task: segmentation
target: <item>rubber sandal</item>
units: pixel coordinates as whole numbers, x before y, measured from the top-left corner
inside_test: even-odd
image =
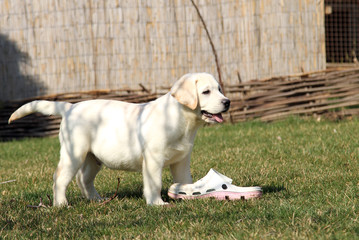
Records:
[[[231,184],[233,180],[219,173],[213,169],[210,169],[206,176],[196,182],[192,184],[184,184],[176,183],[171,186],[168,191],[168,196],[174,199],[186,199],[209,198],[214,198],[218,200],[242,200],[254,198],[258,198],[262,196],[262,189],[259,187],[239,187]]]

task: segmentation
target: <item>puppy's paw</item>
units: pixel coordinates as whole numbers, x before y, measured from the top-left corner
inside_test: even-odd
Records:
[[[158,200],[151,202],[147,202],[148,205],[155,206],[162,206],[170,204],[168,202],[164,202],[162,199],[158,199]]]

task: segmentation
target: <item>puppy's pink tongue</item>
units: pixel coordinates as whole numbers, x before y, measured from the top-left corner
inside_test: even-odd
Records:
[[[221,114],[213,114],[213,117],[218,123],[222,123],[223,122],[223,118]]]

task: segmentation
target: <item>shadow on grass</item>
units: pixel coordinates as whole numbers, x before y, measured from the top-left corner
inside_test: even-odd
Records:
[[[271,186],[262,186],[263,194],[275,193],[284,191],[288,191],[287,190],[283,185],[279,186],[269,185]]]
[[[118,195],[117,193],[117,198],[120,199],[127,199],[125,198],[132,199],[139,199],[143,198],[143,196],[142,189],[140,190],[131,190],[119,191]],[[116,193],[114,192],[109,196],[112,196]]]
[[[142,189],[125,189],[116,193],[115,191],[104,194],[102,197],[106,198],[110,198],[116,195],[115,198],[119,200],[124,199],[144,199]],[[40,201],[47,205],[52,205],[52,191],[51,194],[44,192],[40,192],[36,193],[29,193],[25,202],[28,202],[28,205],[37,205]],[[263,195],[273,193],[285,192],[288,190],[282,185],[280,186],[270,185],[268,186],[262,186],[263,191]],[[71,193],[69,197],[68,195],[70,205],[76,205],[80,202],[85,201],[89,201],[80,195],[76,196]],[[168,202],[172,201],[167,194],[167,189],[163,189],[161,192],[161,196],[164,201]],[[17,200],[11,199],[10,202],[11,203]]]
[[[144,198],[143,196],[142,189],[133,191],[130,190],[122,191],[118,193],[117,198],[120,199],[127,198],[132,199],[130,198],[137,199]],[[270,185],[268,186],[262,186],[263,194],[277,193],[282,192],[287,192],[287,189],[282,185],[280,186]],[[167,202],[171,201],[172,199],[167,195],[168,189],[163,189],[161,192],[161,196],[164,201]],[[110,193],[107,197],[111,196],[115,194],[115,192],[113,192],[112,195]]]

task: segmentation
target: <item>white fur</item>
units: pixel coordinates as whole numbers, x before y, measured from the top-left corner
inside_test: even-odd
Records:
[[[202,73],[196,74],[187,74],[175,83],[170,92],[154,101],[144,104],[132,104],[118,101],[106,100],[93,100],[72,104],[64,102],[36,101],[24,105],[14,112],[10,118],[9,123],[34,112],[39,112],[44,114],[61,115],[62,119],[59,136],[61,147],[61,157],[54,176],[54,206],[67,205],[67,200],[65,194],[67,186],[75,175],[83,195],[89,199],[97,200],[101,199],[94,186],[94,179],[102,164],[110,168],[133,171],[143,171],[144,194],[147,204],[161,205],[165,204],[161,198],[160,192],[162,185],[162,168],[168,166],[170,167],[174,182],[183,183],[192,183],[190,171],[190,157],[197,129],[206,121],[212,122],[201,114],[201,109],[213,114],[228,110],[223,106],[223,100],[228,100],[220,91],[218,83],[210,74]],[[205,90],[210,90],[210,94],[203,94]]]

